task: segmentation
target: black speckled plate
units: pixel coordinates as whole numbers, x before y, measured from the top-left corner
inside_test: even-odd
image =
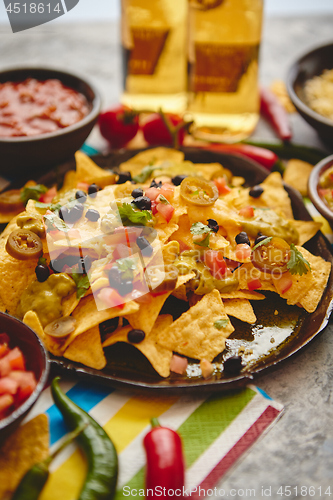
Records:
[[[198,362],[190,359],[188,376],[171,375],[167,380],[159,377],[144,356],[132,346],[124,343],[119,343],[106,349],[108,364],[101,372],[61,358],[51,358],[52,369],[56,371],[63,370],[74,373],[78,376],[91,379],[101,383],[138,389],[163,390],[169,392],[178,392],[184,390],[228,390],[245,385],[251,380],[285,360],[307,345],[327,325],[333,304],[333,278],[332,274],[317,310],[312,315],[295,306],[287,306],[285,301],[276,294],[265,292],[267,299],[260,301],[251,301],[258,319],[255,325],[246,324],[231,318],[235,330],[227,342],[226,350],[216,358],[217,371],[212,378],[205,380],[201,377]],[[268,174],[266,170],[256,163],[239,156],[192,149],[184,149],[186,159],[198,163],[220,162],[235,175],[243,176],[246,180],[247,185],[255,185],[263,181]],[[247,363],[245,369],[237,376],[226,376],[221,368],[223,360],[237,352],[241,346],[246,350],[242,360]],[[330,243],[319,231],[305,246],[313,254],[322,256],[327,261],[333,262]],[[97,155],[93,158],[97,164],[105,168],[113,168],[134,155],[136,151],[125,152],[107,156]],[[285,186],[291,200],[295,219],[311,220],[300,195],[293,189]],[[49,185],[61,180],[66,171],[75,167],[74,160],[40,177],[39,181]],[[171,296],[163,307],[163,312],[169,311],[177,318],[187,307],[187,303],[178,300]]]

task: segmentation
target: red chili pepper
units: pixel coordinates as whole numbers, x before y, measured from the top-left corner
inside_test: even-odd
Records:
[[[292,137],[292,131],[290,122],[289,117],[287,112],[273,92],[266,88],[261,88],[260,93],[260,110],[262,115],[267,119],[268,119],[279,136],[283,141],[290,141]]]
[[[144,445],[146,453],[147,462],[146,473],[146,497],[153,500],[162,499],[168,499],[172,496],[179,498],[183,498],[183,490],[185,478],[185,470],[181,438],[177,433],[171,429],[160,426],[157,419],[153,418],[151,421],[153,429],[144,437]]]
[[[247,144],[240,143],[234,144],[215,144],[217,143],[206,146],[197,146],[205,149],[222,152],[240,154],[254,160],[260,164],[267,169],[271,170],[274,165],[279,161],[279,157],[274,153],[270,150],[255,146],[251,146]]]

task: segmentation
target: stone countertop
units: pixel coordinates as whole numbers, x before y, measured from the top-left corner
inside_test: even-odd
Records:
[[[247,498],[264,499],[262,487],[270,498],[278,500],[288,495],[287,486],[292,487],[289,499],[304,498],[310,499],[329,498],[325,491],[330,486],[333,495],[333,409],[332,400],[333,378],[333,326],[332,324],[298,355],[283,363],[273,372],[261,377],[255,382],[274,399],[285,405],[285,414],[273,427],[267,435],[254,445],[246,456],[220,484],[228,496],[236,500]],[[110,23],[63,25],[49,24],[13,35],[7,26],[0,26],[1,68],[19,65],[47,65],[78,72],[87,77],[97,86],[102,95],[104,108],[119,101],[120,89],[120,61],[118,47],[118,27]],[[270,18],[265,19],[260,59],[260,80],[265,86],[275,79],[285,79],[287,69],[299,55],[314,46],[332,40],[333,17],[312,17]],[[298,115],[293,116],[294,142],[325,148],[315,133]],[[275,137],[269,127],[261,121],[254,136],[266,139]],[[89,143],[101,148],[106,146],[95,130],[89,139]],[[301,486],[307,487],[307,493],[301,496]],[[287,494],[283,496],[278,494],[279,487]],[[308,489],[315,486],[315,494]]]

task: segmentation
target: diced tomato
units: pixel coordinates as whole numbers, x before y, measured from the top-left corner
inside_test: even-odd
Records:
[[[227,182],[225,178],[223,177],[219,177],[215,179],[213,179],[213,180],[219,192],[219,195],[225,195],[231,192],[231,188],[227,185]]]
[[[129,246],[122,244],[118,244],[113,253],[113,258],[116,260],[123,258],[126,258],[132,255],[131,249]]]
[[[7,410],[9,410],[14,403],[14,399],[12,395],[8,394],[7,394],[0,396],[0,411],[1,415],[2,413],[6,414]]]
[[[206,265],[210,270],[213,277],[217,279],[223,279],[223,277],[231,273],[227,266],[226,262],[224,259],[222,251],[212,250],[207,250],[204,255],[204,260]]]
[[[261,281],[257,278],[255,279],[249,280],[247,283],[248,289],[251,291],[258,289],[262,287],[262,285]]]
[[[250,258],[251,254],[251,247],[247,244],[238,244],[235,251],[235,256],[237,260],[242,262],[245,261]]]
[[[8,344],[0,344],[0,359],[4,357],[4,356],[8,354],[9,350],[8,346],[6,345]]]
[[[78,183],[77,184],[77,189],[86,192],[88,191],[89,184],[85,182],[80,182]]]
[[[160,192],[161,194],[160,189],[159,189],[155,187],[149,187],[145,192],[145,196],[146,196],[151,199],[151,201],[157,200],[155,199],[159,196]]]
[[[239,211],[239,215],[244,217],[246,218],[250,218],[254,216],[254,210],[252,206],[248,206],[241,208]]]
[[[151,203],[151,210],[153,215],[155,215],[159,212],[157,212],[157,208],[158,202],[154,200]]]
[[[291,276],[289,272],[286,272],[281,275],[278,279],[274,279],[274,284],[279,294],[283,295],[285,293],[290,289],[293,283],[292,280]]]
[[[187,358],[184,358],[174,354],[173,355],[170,362],[170,370],[175,373],[180,374],[184,374],[186,371],[188,365],[188,361]]]
[[[162,195],[170,202],[172,201],[174,194],[174,186],[168,183],[164,183],[161,188],[160,190],[160,194]]]
[[[0,359],[0,377],[6,377],[11,371],[11,367],[9,359],[8,358],[7,360],[8,356],[7,354],[4,358]]]
[[[210,377],[213,373],[214,369],[213,364],[206,360],[207,359],[202,359],[200,362],[200,366],[203,378],[206,379]]]
[[[16,404],[18,405],[20,404],[28,398],[34,391],[37,385],[37,384],[34,373],[32,372],[25,372],[24,374],[24,378],[22,378],[19,384],[18,396],[17,397]]]
[[[17,393],[19,386],[18,382],[9,376],[5,377],[0,378],[0,395],[7,394],[15,395]]]
[[[53,199],[57,194],[57,190],[55,186],[54,186],[45,193],[44,193],[40,196],[38,201],[42,202],[43,203],[51,203]]]
[[[105,288],[101,289],[101,290],[98,294],[98,298],[109,308],[118,307],[122,309],[125,307],[124,299],[115,289],[108,287]]]
[[[5,344],[9,345],[10,341],[10,340],[9,336],[5,333],[1,333],[0,336],[0,344]]]
[[[157,211],[161,214],[166,221],[169,222],[171,219],[175,209],[174,208],[171,204],[158,203],[158,204],[156,207]]]
[[[320,197],[322,198],[326,196],[326,195],[330,193],[331,190],[327,188],[323,189],[325,188],[319,188],[318,191]]]
[[[9,359],[8,360],[10,364],[11,370],[25,370],[25,362],[24,357],[21,351],[18,347],[15,347],[15,348],[11,350],[3,360]]]

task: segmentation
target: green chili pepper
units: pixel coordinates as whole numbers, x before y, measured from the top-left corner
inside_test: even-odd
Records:
[[[110,500],[115,496],[118,471],[118,460],[115,448],[111,440],[101,426],[87,413],[79,407],[64,394],[61,389],[58,382],[60,378],[56,376],[51,385],[51,389],[53,398],[56,405],[62,414],[65,421],[69,429],[73,429],[82,424],[89,424],[78,438],[78,442],[85,453],[88,463],[88,470],[85,482],[80,493],[78,500]]]
[[[68,435],[64,441],[60,445],[52,454],[43,461],[34,465],[23,477],[11,500],[37,500],[41,494],[42,490],[46,483],[49,476],[49,466],[56,456],[85,430],[88,424],[80,425],[80,426]]]

